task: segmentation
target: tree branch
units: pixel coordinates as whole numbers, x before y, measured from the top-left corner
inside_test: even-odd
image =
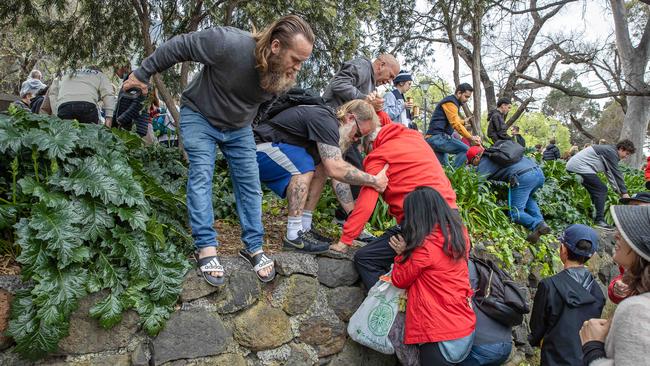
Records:
[[[572,123],[576,128],[581,133],[588,138],[593,141],[597,141],[598,139],[592,134],[585,130],[581,122],[572,114],[569,115],[569,116]]]
[[[578,1],[576,0],[564,0],[545,5],[540,7],[534,7],[522,10],[513,10],[503,5],[499,2],[496,3],[497,6],[509,13],[514,15],[531,13],[532,12],[536,12],[550,8],[559,5],[564,5],[568,3]]]
[[[528,76],[524,74],[517,74],[517,77],[526,80],[556,89],[560,91],[569,96],[573,96],[588,99],[598,99],[614,97],[619,96],[650,96],[650,90],[623,90],[616,92],[612,92],[593,94],[585,93],[572,90],[560,84],[555,83],[540,79]]]

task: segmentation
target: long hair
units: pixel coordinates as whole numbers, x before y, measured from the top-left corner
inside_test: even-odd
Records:
[[[271,55],[271,44],[274,39],[278,39],[283,47],[290,47],[293,39],[296,35],[301,34],[313,45],[315,37],[310,25],[303,19],[295,15],[287,15],[277,20],[260,32],[254,32],[253,36],[256,42],[255,55],[257,63],[256,67],[263,74],[267,72],[269,68],[269,59]]]
[[[456,260],[465,257],[467,250],[463,224],[459,214],[451,209],[439,192],[430,187],[418,187],[407,195],[404,201],[404,216],[402,224],[402,234],[406,244],[402,262],[406,261],[415,249],[423,244],[425,238],[435,230],[440,229],[444,237],[443,252],[448,256]]]
[[[343,119],[347,113],[352,113],[357,117],[359,122],[369,120],[371,121],[373,127],[375,128],[379,127],[379,120],[375,111],[372,105],[368,101],[356,99],[348,102],[340,106],[337,110],[336,116],[339,120],[343,120]]]
[[[640,256],[636,255],[638,257],[630,268],[626,270],[623,276],[623,281],[628,287],[628,292],[629,296],[642,294],[650,291],[650,262]]]

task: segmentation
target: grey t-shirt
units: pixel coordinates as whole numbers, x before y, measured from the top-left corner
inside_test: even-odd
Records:
[[[254,39],[250,33],[231,27],[216,27],[177,36],[164,43],[151,55],[143,60],[140,68],[133,72],[140,81],[148,81],[153,74],[163,71],[180,62],[189,61],[199,62],[203,64],[201,71],[194,78],[182,94],[181,105],[200,113],[214,126],[223,130],[233,130],[249,126],[257,113],[260,104],[273,98],[273,94],[264,91],[260,86],[260,76],[256,66]]]

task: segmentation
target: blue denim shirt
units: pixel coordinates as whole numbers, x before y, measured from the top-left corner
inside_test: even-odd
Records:
[[[496,180],[505,182],[509,182],[511,176],[537,166],[537,164],[532,160],[524,156],[519,162],[504,167],[496,163],[486,156],[482,156],[476,171],[484,178],[490,180]]]

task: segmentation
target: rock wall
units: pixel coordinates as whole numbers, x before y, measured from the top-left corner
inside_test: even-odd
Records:
[[[88,309],[104,294],[98,293],[85,298],[72,317],[69,335],[61,341],[58,352],[33,365],[100,365],[112,366],[135,365],[171,365],[175,366],[196,365],[258,366],[295,365],[361,365],[386,366],[399,364],[396,358],[373,351],[357,344],[347,337],[347,322],[365,297],[352,262],[348,256],[314,256],[297,253],[281,253],[274,255],[278,276],[271,284],[261,284],[246,263],[241,258],[223,258],[227,276],[227,285],[220,289],[208,286],[195,270],[187,274],[176,312],[172,315],[163,331],[155,337],[149,337],[140,329],[138,315],[131,311],[124,314],[123,321],[110,330],[104,330],[88,314]],[[618,273],[616,266],[611,264],[611,237],[605,236],[598,255],[592,262],[603,285]],[[507,365],[518,365],[522,362],[534,360],[535,352],[526,342],[528,327],[524,324],[513,330],[515,347]],[[32,365],[12,352],[11,340],[0,338],[0,365]],[[513,274],[534,288],[540,280],[534,268],[529,271],[525,263],[531,256],[523,255],[517,259],[521,266]],[[21,285],[17,278],[6,277],[0,279],[0,300],[6,299]],[[3,329],[3,316],[0,312],[0,330]],[[481,255],[482,247],[478,245],[477,250]]]

